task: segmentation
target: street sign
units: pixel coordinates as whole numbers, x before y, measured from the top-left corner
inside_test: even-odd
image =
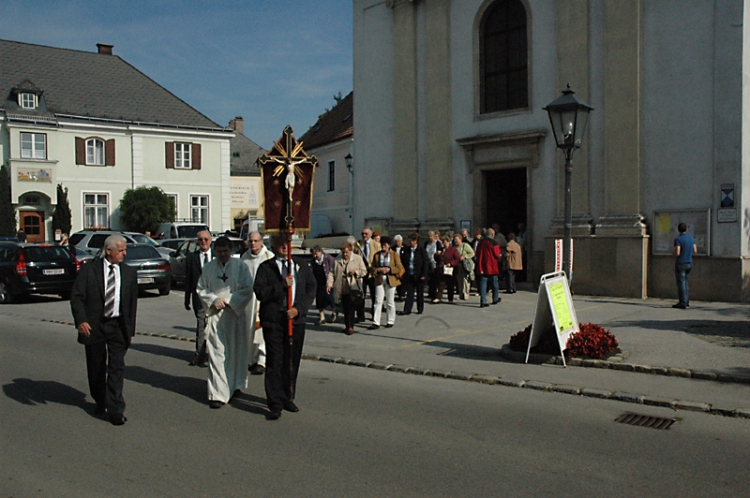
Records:
[[[555,272],[559,272],[563,270],[562,266],[563,264],[563,239],[555,239]],[[574,245],[572,237],[570,243],[570,270],[572,275],[573,269],[573,247]]]
[[[558,345],[564,366],[566,365],[563,352],[566,346],[569,337],[580,330],[567,279],[562,271],[541,276],[534,319],[527,349],[526,363],[528,363],[531,348],[537,345],[543,333],[554,323]]]

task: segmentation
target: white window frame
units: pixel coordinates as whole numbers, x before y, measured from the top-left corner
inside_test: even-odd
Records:
[[[111,195],[107,192],[82,192],[83,218],[83,225],[85,230],[94,229],[110,229],[110,201]],[[87,196],[94,196],[88,203]],[[89,219],[93,220],[93,224],[89,224]]]
[[[175,143],[174,165],[175,169],[192,169],[192,148],[190,143],[176,142]]]
[[[46,134],[40,133],[20,132],[21,152],[21,158],[28,159],[47,159],[47,147]],[[27,148],[24,144],[28,144]]]
[[[210,226],[210,196],[207,194],[190,194],[190,218],[192,223],[204,223]],[[205,214],[202,218],[200,214],[202,212]],[[205,205],[200,202],[205,200]]]
[[[97,138],[90,138],[85,140],[86,154],[86,165],[103,166],[105,165],[105,144],[104,140]]]
[[[27,109],[36,109],[38,106],[38,96],[35,94],[26,92],[18,93],[18,104],[20,108]]]
[[[175,193],[166,193],[166,195],[174,200],[175,208],[175,218],[179,218],[179,194]]]

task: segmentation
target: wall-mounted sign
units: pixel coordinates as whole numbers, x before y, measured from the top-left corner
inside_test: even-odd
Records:
[[[31,182],[52,183],[51,172],[45,169],[23,169],[19,168],[17,171],[17,181],[22,182]]]
[[[678,227],[679,223],[685,223],[687,227],[687,233],[694,237],[696,244],[701,255],[710,255],[711,209],[695,210],[671,210],[654,212],[652,231],[652,254],[657,255],[673,255],[674,247],[674,239],[679,236]]]
[[[737,212],[736,208],[722,208],[717,210],[717,221],[720,223],[728,223],[737,222]]]
[[[734,184],[721,184],[721,208],[729,208],[734,207]]]

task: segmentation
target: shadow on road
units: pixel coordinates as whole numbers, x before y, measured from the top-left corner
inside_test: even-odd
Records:
[[[199,378],[169,375],[161,372],[138,366],[133,366],[125,368],[125,379],[172,392],[189,398],[202,404],[207,404],[207,386],[205,378]]]
[[[191,360],[194,354],[193,351],[151,344],[135,343],[137,344],[131,344],[130,348],[142,352],[162,356],[174,358],[179,360],[183,360],[187,363]]]
[[[238,409],[254,414],[265,416],[268,412],[266,399],[243,392],[234,396],[230,402],[231,406]]]
[[[3,391],[7,397],[26,405],[33,405],[46,404],[50,402],[78,407],[86,411],[90,404],[86,402],[86,394],[70,386],[54,381],[39,381],[26,378],[16,378],[12,383],[3,385]]]

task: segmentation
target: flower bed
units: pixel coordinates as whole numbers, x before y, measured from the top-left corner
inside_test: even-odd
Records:
[[[580,325],[580,331],[570,336],[566,345],[565,354],[567,358],[576,357],[584,357],[596,359],[603,359],[616,352],[618,347],[618,343],[614,335],[608,330],[596,324],[588,323]],[[538,344],[530,350],[533,353],[556,355],[560,353],[554,326],[550,326],[540,337]],[[509,346],[513,351],[527,352],[532,325],[530,324],[523,330],[510,337]]]

